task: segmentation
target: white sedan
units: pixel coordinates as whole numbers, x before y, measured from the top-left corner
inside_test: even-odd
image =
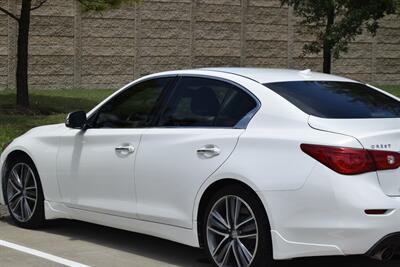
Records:
[[[400,248],[400,103],[398,98],[374,87],[350,79],[308,71],[238,68],[212,68],[167,72],[146,76],[120,89],[89,112],[78,111],[70,114],[65,123],[40,127],[31,130],[8,145],[1,155],[1,179],[0,202],[7,205],[12,218],[21,227],[36,228],[44,225],[45,221],[58,218],[76,219],[156,236],[196,247],[204,247],[215,266],[267,266],[275,260],[314,256],[364,254],[380,260],[389,260]]]

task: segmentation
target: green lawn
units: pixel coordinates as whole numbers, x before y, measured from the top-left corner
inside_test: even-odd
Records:
[[[31,105],[33,109],[48,113],[48,115],[29,115],[13,114],[7,111],[7,107],[12,107],[15,101],[15,93],[8,91],[0,91],[0,152],[5,143],[22,134],[28,130],[37,126],[56,123],[60,123],[64,121],[67,114],[72,111],[81,110],[88,111],[98,103],[113,92],[112,90],[83,90],[75,89],[73,90],[48,90],[32,91],[31,96]],[[400,86],[382,86],[380,87],[400,97]]]
[[[378,86],[378,87],[387,91],[390,93],[391,93],[399,97],[400,97],[400,85],[385,85],[383,86]]]

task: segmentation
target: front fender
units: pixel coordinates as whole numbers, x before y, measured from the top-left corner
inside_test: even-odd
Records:
[[[29,156],[35,165],[40,177],[40,182],[41,182],[45,199],[51,201],[61,201],[61,197],[59,191],[57,179],[56,164],[56,159],[58,154],[59,138],[58,130],[59,131],[63,129],[59,125],[53,125],[49,126],[46,126],[33,129],[26,134],[14,140],[5,150],[1,155],[0,161],[1,165],[0,165],[2,177],[0,197],[0,203],[4,204],[4,178],[7,166],[7,161],[10,155],[17,152],[21,152]]]

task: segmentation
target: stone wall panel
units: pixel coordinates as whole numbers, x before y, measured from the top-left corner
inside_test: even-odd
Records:
[[[239,67],[240,65],[240,57],[228,56],[224,57],[220,56],[216,57],[209,57],[211,56],[204,57],[196,56],[194,59],[194,64],[193,62],[194,67],[199,68],[203,67],[216,66],[226,66]]]
[[[127,4],[120,8],[102,12],[83,12],[78,3],[73,0],[52,0],[32,13],[29,51],[30,51],[29,69],[31,88],[70,88],[74,87],[91,88],[116,88],[142,75],[167,70],[214,66],[235,66],[310,69],[322,71],[322,54],[303,55],[303,44],[315,40],[315,36],[304,26],[300,24],[301,18],[294,16],[292,10],[281,6],[279,0],[146,0],[139,4]],[[347,53],[342,53],[339,59],[333,61],[333,72],[348,77],[372,82],[393,84],[400,83],[400,22],[397,16],[387,16],[381,22],[381,26],[375,38],[365,31],[352,42]],[[14,88],[16,24],[6,16],[0,12],[0,89]],[[0,5],[8,6],[8,0],[0,0]]]

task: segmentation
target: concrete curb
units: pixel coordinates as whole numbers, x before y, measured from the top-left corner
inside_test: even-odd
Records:
[[[8,211],[6,206],[2,205],[0,205],[0,219],[4,217],[8,216]]]

